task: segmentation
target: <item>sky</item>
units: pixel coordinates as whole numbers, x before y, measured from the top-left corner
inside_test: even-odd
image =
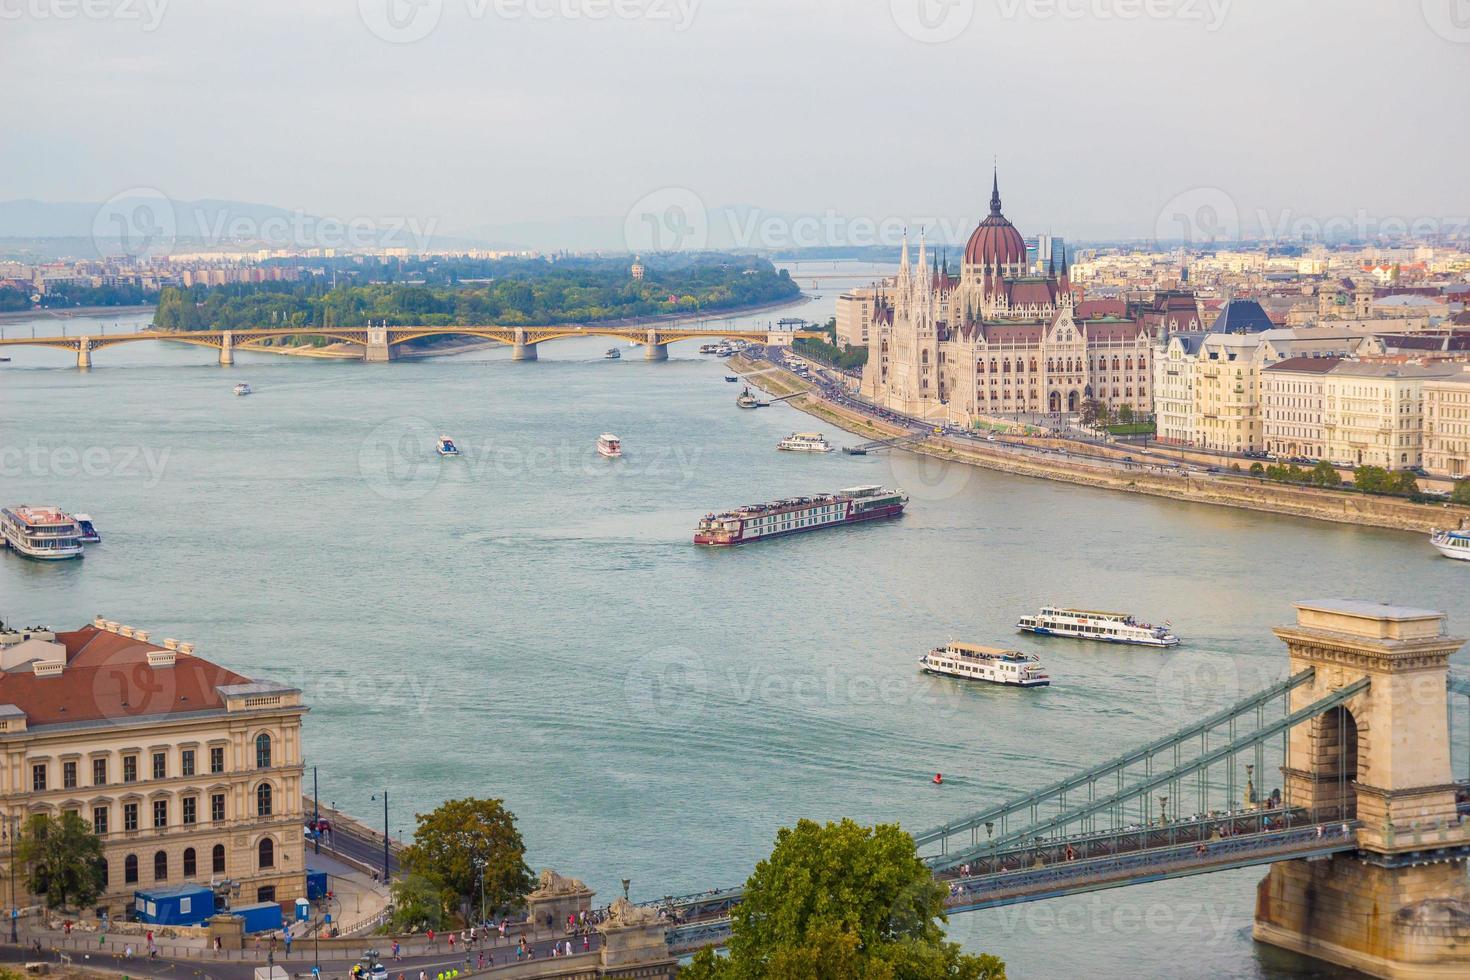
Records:
[[[1369,228],[1470,214],[1464,167],[1470,145],[1470,0],[0,0],[0,89],[10,94],[0,149],[0,201],[101,202],[138,195],[261,203],[341,220],[404,221],[442,233],[509,240],[619,238],[633,250],[744,240],[746,244],[862,244],[926,225],[934,238],[959,238],[987,209],[993,164],[999,169],[1006,214],[1028,235],[1159,237],[1174,227],[1295,230],[1330,221]]]

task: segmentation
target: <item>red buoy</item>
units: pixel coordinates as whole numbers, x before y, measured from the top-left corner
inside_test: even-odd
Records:
[[[943,779],[941,773],[936,773],[933,778],[933,783],[937,785],[942,784]]]

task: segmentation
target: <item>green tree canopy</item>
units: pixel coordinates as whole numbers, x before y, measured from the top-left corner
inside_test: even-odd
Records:
[[[58,819],[42,814],[33,815],[26,821],[17,846],[16,859],[26,870],[26,886],[32,893],[45,896],[48,907],[64,908],[74,903],[78,906],[88,905],[100,894],[103,886],[101,867],[103,856],[101,841],[76,813],[66,812]]]
[[[1336,487],[1341,485],[1342,479],[1336,467],[1326,460],[1320,460],[1311,472],[1312,482],[1318,486],[1329,487]]]
[[[1470,478],[1458,480],[1453,489],[1451,496],[1452,503],[1470,505]]]
[[[480,868],[484,870],[484,900],[487,910],[516,906],[534,886],[531,872],[524,860],[524,844],[515,824],[514,816],[499,799],[464,799],[447,801],[430,813],[416,815],[417,826],[412,844],[402,853],[401,860],[409,874],[423,877],[439,886],[443,905],[456,912],[465,907],[478,907],[480,899]]]
[[[758,865],[735,912],[728,958],[705,949],[681,975],[691,980],[829,980],[934,980],[938,978],[1004,980],[1004,964],[994,956],[962,954],[958,944],[947,941],[942,930],[944,889],[918,857],[912,838],[894,824],[867,828],[846,819],[823,826],[807,820],[779,831],[772,855]]]
[[[442,888],[439,883],[421,875],[411,874],[395,882],[392,887],[393,911],[390,925],[394,932],[420,931],[441,927],[443,922]]]

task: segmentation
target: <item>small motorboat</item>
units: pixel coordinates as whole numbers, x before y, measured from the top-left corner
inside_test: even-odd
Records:
[[[605,457],[614,458],[622,456],[621,441],[619,437],[610,433],[603,433],[598,439],[596,446],[598,453]]]
[[[89,515],[79,513],[72,516],[81,531],[79,539],[84,544],[100,543],[102,539],[100,533],[96,530],[93,520]]]
[[[441,457],[458,456],[460,451],[451,438],[446,435],[441,435],[437,442],[436,451]]]
[[[604,355],[604,359],[620,359],[621,355],[620,350],[616,348],[611,348],[606,351]]]
[[[719,346],[718,344],[704,344],[699,349],[699,354],[706,355],[715,354]]]
[[[734,383],[740,380],[738,375],[725,375],[724,378],[726,382]]]
[[[760,401],[749,386],[746,386],[737,397],[736,404],[739,408],[752,409],[763,407],[766,403]]]
[[[234,386],[233,391],[234,395],[239,396],[244,396],[252,394],[253,390],[250,384],[242,382]]]

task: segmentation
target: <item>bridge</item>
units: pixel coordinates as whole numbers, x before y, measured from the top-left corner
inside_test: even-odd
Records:
[[[645,359],[652,361],[667,360],[669,344],[689,340],[713,341],[731,339],[787,347],[795,338],[825,339],[824,333],[783,328],[762,330],[685,327],[674,321],[658,325],[622,327],[594,324],[573,324],[550,326],[497,326],[493,325],[308,327],[177,331],[145,330],[131,333],[67,336],[0,338],[0,347],[39,346],[75,352],[79,369],[91,367],[93,352],[118,345],[150,341],[168,341],[218,350],[218,364],[232,366],[236,349],[260,349],[263,344],[287,338],[310,336],[361,346],[366,362],[386,362],[395,358],[400,345],[416,339],[446,336],[470,337],[497,342],[512,347],[514,360],[537,360],[537,345],[562,338],[599,336],[626,341],[643,347]]]
[[[1258,887],[1255,938],[1380,977],[1470,976],[1470,778],[1454,779],[1450,766],[1454,695],[1470,701],[1470,680],[1450,676],[1447,660],[1465,641],[1446,634],[1442,613],[1359,602],[1331,600],[1298,603],[1298,622],[1274,631],[1286,642],[1291,670],[1287,678],[1160,738],[1031,792],[913,835],[953,914],[1256,865],[1270,868]],[[726,888],[654,902],[671,924],[665,935],[672,954],[727,941],[742,889]],[[1257,779],[1279,772],[1282,785],[1266,793]]]

